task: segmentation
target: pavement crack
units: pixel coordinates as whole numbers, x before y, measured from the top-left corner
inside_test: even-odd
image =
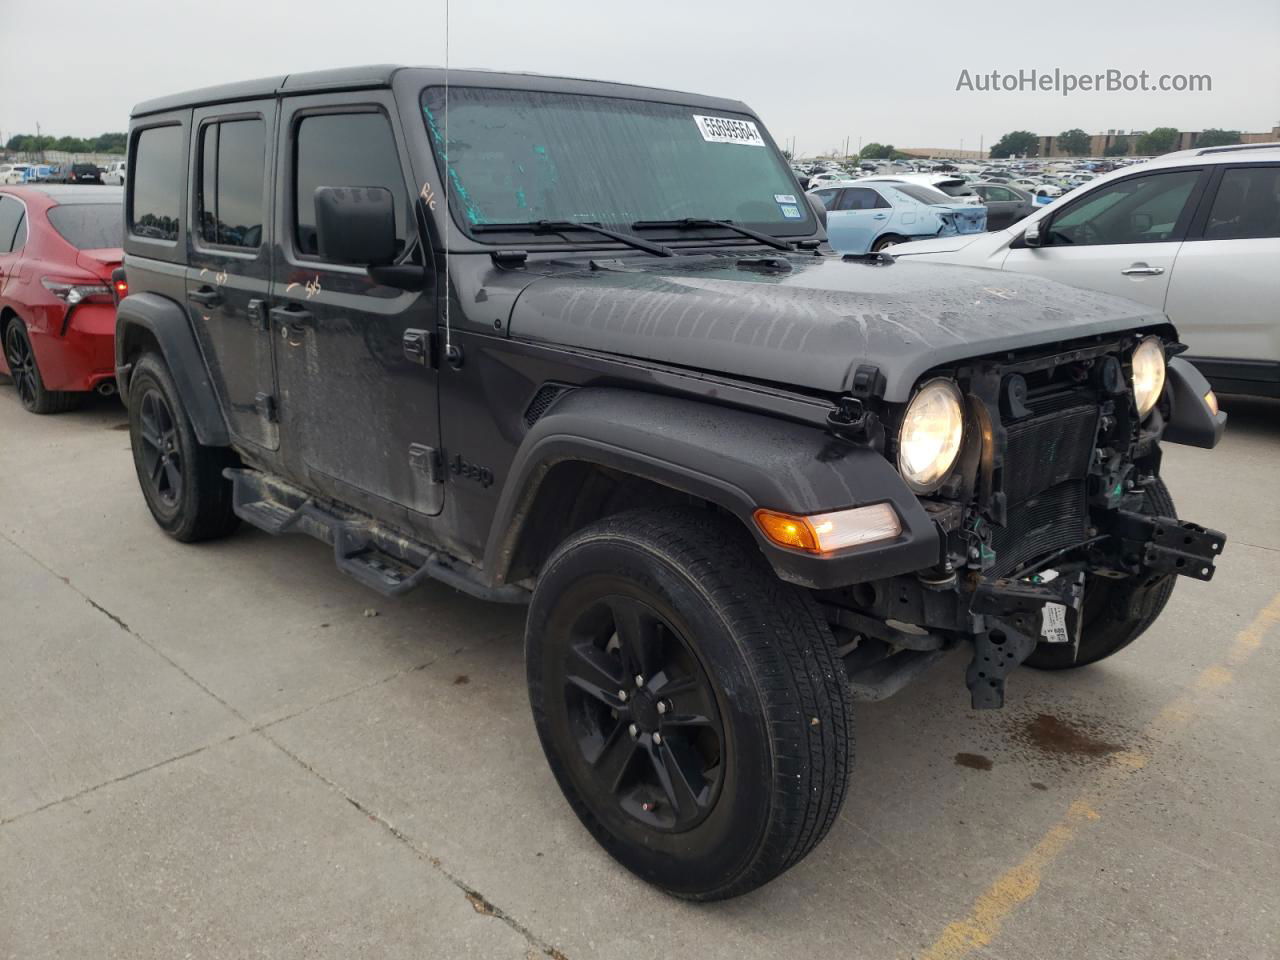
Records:
[[[45,803],[31,809],[0,819],[0,827],[60,805],[80,799],[99,790],[137,777],[199,754],[211,748],[231,742],[253,731],[245,731],[186,751],[85,788],[79,791]]]
[[[248,727],[253,728],[253,723],[242,713],[200,681],[174,659],[133,629],[121,618],[97,602],[69,578],[52,567],[23,546],[0,531],[0,537],[52,576],[56,577],[90,606],[111,620],[115,625],[170,665],[189,681],[231,713]]]
[[[552,960],[568,960],[567,956],[556,947],[534,933],[529,928],[446,868],[438,857],[432,855],[386,818],[356,798],[338,783],[325,775],[274,738],[262,727],[254,731],[304,770],[319,780],[340,796],[349,804],[411,850],[420,859],[426,862],[460,890],[477,913],[494,918],[506,924],[519,934],[535,949]]]

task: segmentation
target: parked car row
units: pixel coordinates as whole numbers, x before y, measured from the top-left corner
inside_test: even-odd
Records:
[[[16,185],[24,183],[62,183],[123,185],[127,165],[124,160],[110,162],[105,166],[84,162],[79,162],[57,165],[22,163],[0,163],[0,185]]]

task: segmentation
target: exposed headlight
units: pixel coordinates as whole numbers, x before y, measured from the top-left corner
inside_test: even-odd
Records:
[[[956,461],[963,439],[963,401],[956,383],[945,379],[935,379],[924,384],[907,407],[898,439],[898,465],[900,472],[912,490],[918,493],[929,493],[939,487]]]
[[[1132,375],[1135,400],[1140,417],[1144,417],[1153,409],[1161,394],[1165,383],[1166,373],[1166,363],[1163,345],[1159,338],[1153,336],[1143,339],[1134,351],[1132,358]]]

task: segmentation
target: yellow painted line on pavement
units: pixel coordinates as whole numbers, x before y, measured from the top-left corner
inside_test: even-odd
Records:
[[[977,898],[969,915],[948,925],[932,945],[920,956],[918,960],[958,960],[993,943],[1007,918],[1038,891],[1044,869],[1056,859],[1069,844],[1081,824],[1101,818],[1097,810],[1127,779],[1128,775],[1147,766],[1151,758],[1133,750],[1113,755],[1093,786],[1074,801],[1063,818],[1049,830],[1023,860],[1003,874]],[[1231,667],[1241,667],[1260,647],[1268,631],[1280,623],[1280,593],[1276,594],[1235,638],[1222,665],[1210,666],[1201,672],[1188,690],[1164,707],[1143,729],[1144,739],[1154,742],[1165,740],[1186,726],[1196,713],[1198,696],[1217,690],[1233,682]]]

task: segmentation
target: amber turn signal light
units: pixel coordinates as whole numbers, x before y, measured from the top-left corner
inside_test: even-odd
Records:
[[[882,503],[847,510],[803,516],[764,509],[755,510],[754,517],[756,524],[767,539],[780,546],[816,554],[822,554],[865,543],[897,537],[902,529],[898,516],[890,504]]]

